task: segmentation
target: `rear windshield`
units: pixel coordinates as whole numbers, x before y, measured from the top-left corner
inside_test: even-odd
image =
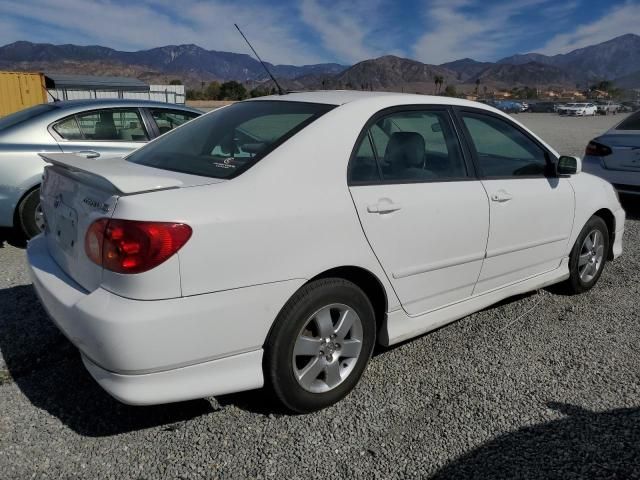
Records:
[[[56,108],[55,106],[48,104],[40,104],[14,113],[0,119],[0,131],[4,130],[36,117],[43,113],[47,112]]]
[[[615,129],[618,130],[640,130],[640,112],[636,112],[628,117],[618,125]]]
[[[266,155],[309,124],[334,107],[330,105],[296,102],[266,100],[237,103],[196,119],[148,144],[127,157],[131,162],[161,169],[209,177],[225,179],[232,178],[245,171]]]

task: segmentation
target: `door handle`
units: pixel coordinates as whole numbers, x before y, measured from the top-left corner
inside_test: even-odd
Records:
[[[84,150],[82,151],[74,152],[75,154],[83,156],[89,159],[96,158],[100,157],[100,153],[97,152],[92,150]]]
[[[492,201],[502,203],[510,201],[513,198],[511,194],[510,194],[504,190],[498,190],[500,191],[494,193],[490,196]]]
[[[391,202],[381,202],[374,204],[367,206],[367,212],[372,213],[378,213],[380,214],[389,213],[400,210],[402,208],[401,205]]]

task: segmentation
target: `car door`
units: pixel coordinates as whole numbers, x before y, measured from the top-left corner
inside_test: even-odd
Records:
[[[90,158],[103,158],[121,156],[125,155],[148,142],[150,136],[138,108],[113,108],[97,109],[69,116],[53,124],[50,130],[54,135],[63,152],[80,154]]]
[[[466,298],[471,295],[481,269],[488,235],[489,207],[486,193],[467,162],[453,125],[448,107],[431,109],[421,106],[381,112],[372,119],[363,131],[350,162],[349,173],[349,188],[366,237],[407,313],[417,315]]]
[[[557,268],[566,252],[567,243],[573,227],[574,207],[574,192],[567,179],[550,174],[553,170],[551,152],[513,122],[499,115],[476,110],[458,110],[458,117],[474,156],[475,163],[490,200],[490,229],[485,261],[474,294],[480,293],[507,285]]]

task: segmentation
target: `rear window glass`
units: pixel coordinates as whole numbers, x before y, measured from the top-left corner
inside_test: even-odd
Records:
[[[616,130],[640,130],[640,112],[638,112],[633,114],[620,123],[616,128]]]
[[[162,169],[203,176],[226,179],[235,177],[246,170],[297,132],[334,107],[330,105],[296,102],[278,101],[251,101],[234,104],[189,122],[179,129],[168,133],[128,156],[126,160],[139,164]]]
[[[4,130],[36,117],[44,113],[52,110],[56,108],[55,106],[47,104],[40,104],[14,113],[0,119],[0,131]]]

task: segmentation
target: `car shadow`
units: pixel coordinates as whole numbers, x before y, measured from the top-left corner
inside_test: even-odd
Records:
[[[5,365],[0,364],[0,385],[13,382],[33,405],[60,419],[65,425],[82,435],[93,437],[109,436],[152,427],[163,426],[171,430],[179,428],[180,423],[216,411],[210,401],[204,399],[149,407],[138,407],[125,405],[110,397],[90,376],[83,365],[78,351],[58,330],[41,307],[32,286],[14,286],[0,291],[0,303],[3,307],[0,313],[0,349]]]
[[[14,228],[0,227],[0,248],[3,248],[5,242],[6,243],[17,248],[25,248],[27,244],[26,239],[18,232]]]
[[[565,415],[565,418],[522,428],[516,431],[502,435],[461,456],[441,469],[433,476],[431,480],[454,479],[560,479],[573,478],[596,479],[621,479],[640,478],[640,408],[625,408],[599,412],[594,412],[570,405],[559,403],[548,403],[548,407]]]
[[[640,199],[638,196],[622,195],[620,197],[621,203],[626,213],[628,219],[636,220],[640,220]]]

